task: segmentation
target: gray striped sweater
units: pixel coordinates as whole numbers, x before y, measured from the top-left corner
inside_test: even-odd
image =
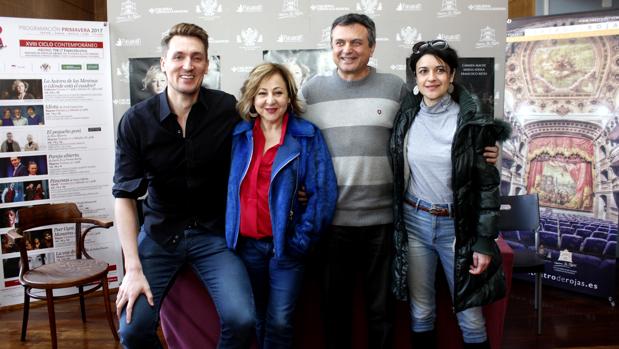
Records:
[[[370,73],[366,78],[356,81],[348,81],[341,79],[335,70],[331,76],[318,75],[302,86],[302,94],[308,108],[303,117],[315,124],[320,128],[331,153],[338,183],[339,196],[333,224],[344,226],[367,226],[392,223],[392,190],[393,178],[388,159],[388,145],[393,122],[399,106],[400,100],[407,92],[404,82],[398,77],[391,74],[377,73],[374,68],[370,68]]]

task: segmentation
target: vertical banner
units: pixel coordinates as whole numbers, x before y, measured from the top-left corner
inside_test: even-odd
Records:
[[[19,255],[5,233],[15,225],[17,212],[20,207],[59,202],[75,202],[85,216],[113,219],[113,201],[111,191],[114,162],[114,141],[109,34],[106,23],[98,22],[46,20],[0,17],[0,228],[2,269],[0,273],[0,306],[21,303],[23,299],[23,291],[18,281]],[[74,257],[74,236],[67,225],[30,232],[25,235],[31,267]],[[107,261],[111,267],[110,279],[112,288],[118,285],[117,266],[121,266],[121,253],[115,229],[91,232],[87,247],[93,257]]]
[[[503,196],[538,192],[541,208],[540,242],[537,252],[547,260],[544,282],[559,287],[601,297],[613,297],[615,290],[615,267],[617,252],[617,234],[619,187],[619,11],[562,15],[508,21],[505,79],[505,118],[513,125],[514,135],[503,147],[502,178],[501,189]],[[505,237],[513,248],[535,248],[532,232],[504,232]]]

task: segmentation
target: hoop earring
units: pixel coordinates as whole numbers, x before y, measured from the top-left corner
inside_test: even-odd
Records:
[[[454,86],[453,83],[450,83],[450,84],[448,88],[448,93],[451,94],[452,94],[454,90]]]
[[[416,85],[415,85],[412,92],[413,92],[414,95],[418,95],[420,91],[419,90],[418,86]]]

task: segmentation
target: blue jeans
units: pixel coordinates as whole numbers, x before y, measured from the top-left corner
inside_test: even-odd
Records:
[[[435,295],[435,279],[438,259],[440,259],[452,297],[454,293],[454,263],[455,229],[453,218],[436,216],[405,203],[403,208],[404,218],[408,235],[408,245],[409,249],[408,258],[409,264],[408,281],[412,322],[412,331],[421,332],[433,330],[436,316]],[[465,343],[477,343],[484,342],[487,338],[484,318],[481,307],[473,307],[457,313],[457,318]],[[432,204],[419,200],[415,197],[407,193],[407,199],[423,207],[428,207]]]
[[[247,269],[251,281],[256,307],[256,329],[258,346],[262,349],[281,348],[292,348],[293,332],[293,316],[296,303],[300,292],[305,266],[302,260],[285,254],[278,258],[273,253],[274,248],[272,241],[259,240],[250,238],[244,238],[238,242],[237,250]]]
[[[138,237],[138,250],[143,272],[148,282],[153,295],[154,307],[149,305],[143,294],[134,303],[131,323],[126,323],[126,309],[122,311],[119,332],[123,346],[127,348],[162,348],[157,336],[160,308],[164,297],[179,269],[186,263],[190,264],[207,289],[216,307],[221,322],[221,334],[217,348],[247,348],[251,339],[254,323],[254,306],[250,282],[241,260],[227,248],[224,236],[220,234],[206,231],[200,228],[189,228],[180,234],[178,244],[174,247],[163,247],[153,240],[142,230]]]

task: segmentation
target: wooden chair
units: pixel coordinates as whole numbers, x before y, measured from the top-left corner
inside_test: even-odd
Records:
[[[107,319],[114,338],[118,339],[112,314],[107,277],[108,273],[108,263],[94,259],[85,251],[84,244],[87,233],[96,228],[110,228],[114,222],[88,218],[84,218],[75,203],[40,205],[28,208],[18,209],[18,222],[15,228],[8,232],[9,238],[14,241],[20,252],[20,264],[19,279],[24,288],[24,308],[21,337],[21,341],[25,341],[29,312],[30,298],[46,300],[47,304],[52,344],[52,348],[57,348],[57,340],[55,320],[54,301],[60,299],[79,296],[82,321],[86,322],[84,295],[91,293],[102,287]],[[74,224],[75,230],[75,259],[64,260],[30,269],[25,238],[30,230],[40,227],[54,226],[59,224]],[[54,296],[53,289],[77,287],[77,292],[73,294]],[[33,289],[45,290],[45,294],[33,292]],[[82,224],[90,225],[82,231]]]
[[[539,232],[540,218],[538,194],[526,194],[528,195],[506,196],[501,196],[501,208],[498,226],[500,231],[524,231],[533,232],[535,237],[535,250],[527,248],[514,250],[513,273],[535,273],[534,301],[534,307],[537,311],[537,334],[540,335],[542,327],[542,275],[545,270],[545,260],[537,252],[540,242]]]

